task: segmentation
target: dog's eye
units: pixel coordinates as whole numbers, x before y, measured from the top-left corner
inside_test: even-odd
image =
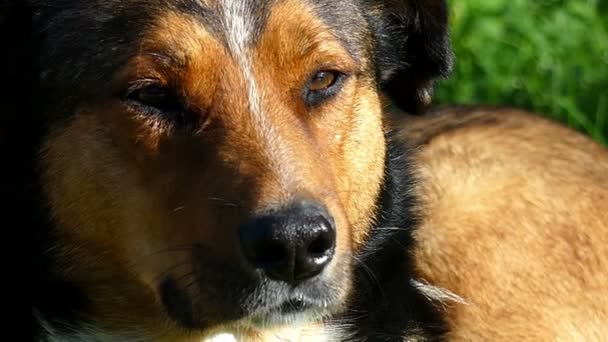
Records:
[[[326,89],[330,87],[336,82],[337,76],[334,72],[326,71],[321,71],[314,75],[310,82],[309,90],[314,91],[318,91]]]
[[[335,95],[339,91],[344,79],[346,75],[337,71],[323,70],[314,74],[309,80],[304,93],[305,101],[309,106],[317,105]]]
[[[201,112],[194,107],[186,105],[186,101],[172,89],[166,86],[157,83],[153,81],[144,80],[144,81],[134,83],[126,92],[125,100],[130,107],[142,113],[155,116],[166,120],[180,127],[189,128],[195,127],[200,123],[203,116]]]
[[[142,105],[164,111],[175,111],[181,109],[181,103],[178,97],[168,88],[157,84],[150,84],[132,89],[127,93],[127,99],[134,101]]]
[[[164,88],[156,85],[151,85],[153,86],[148,86],[136,92],[136,96],[138,101],[144,104],[156,107],[160,107],[166,104],[169,97],[168,91]]]

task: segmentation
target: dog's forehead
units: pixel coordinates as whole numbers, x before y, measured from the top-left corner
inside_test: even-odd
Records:
[[[97,33],[110,37],[121,32],[122,42],[128,42],[136,38],[159,18],[169,13],[176,12],[196,18],[210,32],[228,44],[232,40],[248,44],[255,43],[263,32],[270,14],[284,16],[285,20],[292,19],[291,15],[304,9],[311,12],[344,39],[351,37],[360,39],[358,34],[366,29],[360,2],[351,0],[153,0],[149,1],[131,0],[74,0],[65,2],[63,6],[51,6],[47,4],[41,7],[41,24],[46,27],[50,26],[59,27],[64,35],[70,36],[65,31],[65,27],[72,27],[69,33],[75,35],[79,33]],[[283,11],[275,11],[279,7]]]
[[[263,34],[269,18],[272,15],[288,23],[294,19],[294,14],[305,10],[311,12],[322,22],[332,29],[335,36],[344,42],[352,53],[358,52],[356,46],[361,40],[361,34],[366,26],[359,7],[353,1],[339,0],[191,0],[176,2],[174,7],[187,15],[195,16],[209,31],[230,48],[232,52],[242,52],[242,47],[255,44]],[[291,22],[295,24],[307,24],[305,23]]]
[[[286,24],[278,30],[296,26],[306,30],[312,26],[300,21],[304,17],[299,15],[304,11],[310,14],[306,17],[323,23],[329,33],[341,42],[356,60],[369,52],[369,41],[366,37],[367,27],[359,1],[347,0],[116,0],[67,0],[60,6],[42,6],[38,16],[37,23],[45,33],[41,47],[40,64],[47,66],[41,71],[42,81],[54,84],[54,88],[78,89],[72,99],[84,96],[94,97],[100,90],[108,87],[107,80],[133,56],[141,52],[141,42],[149,32],[158,32],[158,22],[177,13],[192,20],[182,22],[177,30],[174,26],[169,44],[180,41],[180,37],[190,36],[194,28],[187,26],[195,23],[206,30],[218,42],[224,45],[233,56],[249,54],[252,46],[256,45],[266,33],[269,20]],[[183,48],[178,44],[172,47],[178,49]]]

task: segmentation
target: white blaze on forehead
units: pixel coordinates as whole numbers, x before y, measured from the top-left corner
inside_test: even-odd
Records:
[[[252,20],[251,16],[247,14],[248,8],[248,1],[244,0],[224,0],[222,4],[224,25],[225,25],[228,42],[230,48],[234,53],[239,52],[244,52],[246,45],[250,41],[253,29]]]
[[[224,0],[222,4],[224,29],[229,50],[241,68],[244,80],[246,82],[249,107],[252,113],[256,118],[264,123],[265,117],[261,112],[260,95],[253,71],[251,60],[248,49],[248,46],[252,39],[255,24],[251,14],[249,1],[245,0]]]
[[[252,63],[250,47],[255,31],[255,19],[252,12],[254,4],[247,0],[223,0],[220,5],[226,41],[231,54],[236,61],[240,68],[246,85],[249,110],[252,119],[256,121],[259,136],[266,145],[265,150],[271,160],[281,160],[283,161],[275,165],[278,179],[284,187],[287,183],[286,177],[291,174],[288,169],[288,163],[281,158],[286,148],[285,144],[281,144],[280,137],[266,116],[261,107],[261,99],[264,94],[260,90],[256,81]]]

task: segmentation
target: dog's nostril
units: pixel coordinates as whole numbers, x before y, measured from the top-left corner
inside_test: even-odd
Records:
[[[308,248],[308,251],[310,255],[315,257],[318,256],[323,256],[327,250],[331,247],[331,243],[328,238],[320,237],[311,243]]]
[[[311,242],[308,246],[307,251],[310,256],[316,258],[327,256],[326,255],[328,251],[333,248],[335,240],[334,234],[332,234],[328,231],[326,232],[322,232],[313,240]]]

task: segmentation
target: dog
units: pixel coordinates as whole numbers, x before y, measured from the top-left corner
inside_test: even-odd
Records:
[[[573,132],[516,112],[450,109],[419,117],[431,102],[434,79],[448,75],[452,64],[445,1],[367,0],[284,0],[54,1],[31,0],[7,3],[0,25],[15,33],[5,38],[12,54],[3,57],[12,87],[7,96],[9,116],[2,133],[18,149],[9,162],[15,175],[9,191],[26,219],[22,224],[33,240],[32,339],[43,341],[214,341],[228,336],[237,340],[357,340],[384,341],[526,337],[599,337],[606,314],[604,296],[606,223],[606,150]],[[515,182],[508,172],[516,172],[536,185]],[[479,177],[503,170],[503,177]]]
[[[51,341],[197,341],[229,335],[240,340],[264,339],[289,326],[316,331],[312,340],[428,336],[440,335],[446,325],[430,300],[417,288],[408,272],[412,259],[404,254],[413,241],[414,216],[408,213],[413,204],[406,157],[382,119],[386,96],[406,112],[422,112],[430,101],[434,79],[449,74],[452,58],[446,29],[447,11],[445,1],[259,0],[119,0],[25,0],[7,4],[2,22],[13,60],[3,66],[12,73],[10,101],[16,104],[6,131],[12,146],[19,146],[18,156],[10,163],[19,182],[14,194],[28,221],[22,224],[34,240],[32,305],[33,339]]]

